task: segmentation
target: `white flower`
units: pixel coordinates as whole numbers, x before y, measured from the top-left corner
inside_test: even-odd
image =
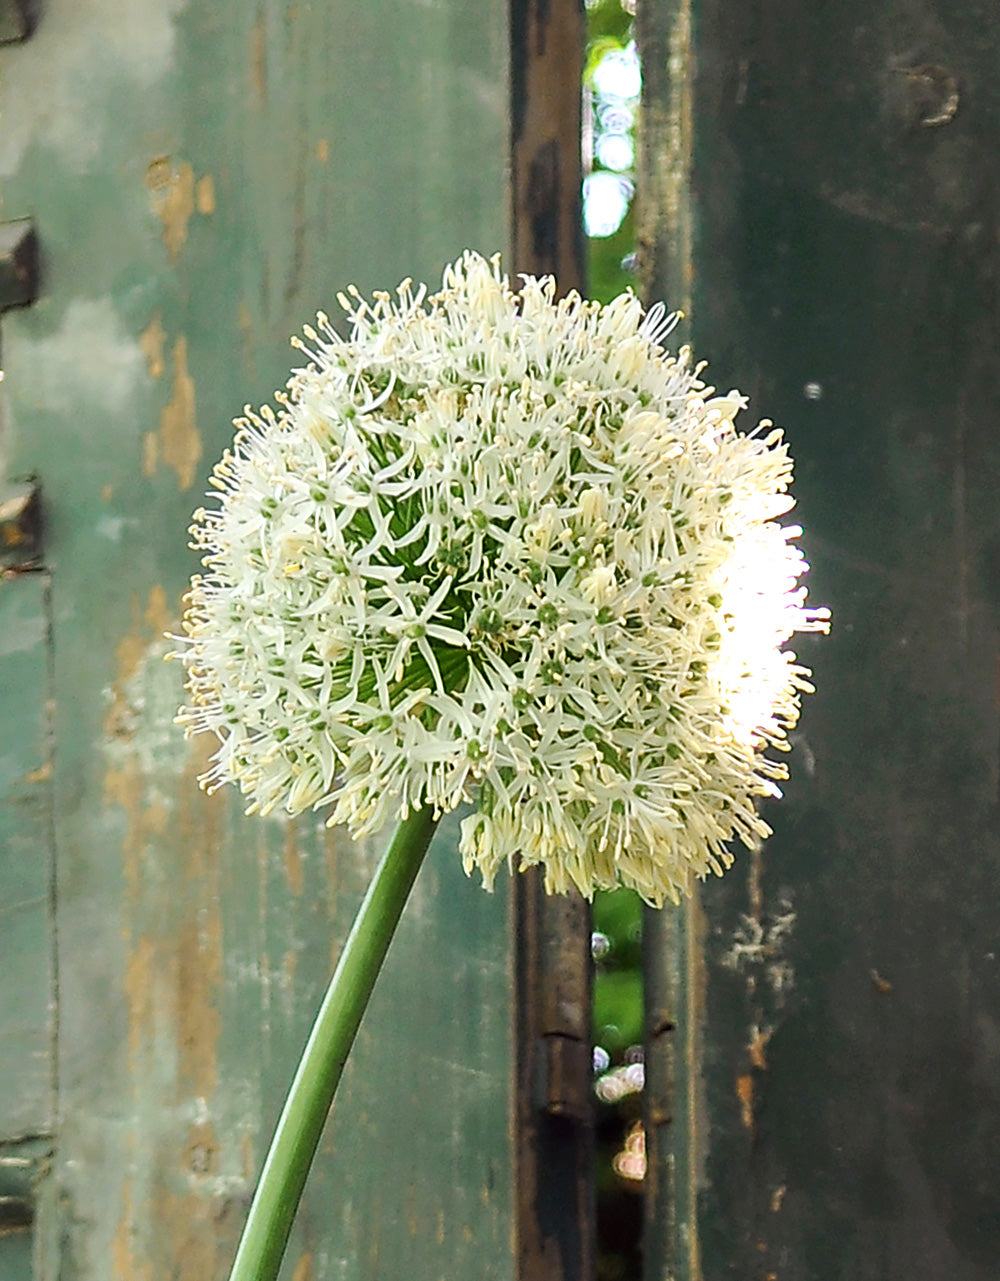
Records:
[[[429,299],[405,281],[396,296],[340,298],[351,319],[350,337],[342,341],[324,316],[306,334],[308,364],[293,375],[277,412],[247,410],[233,448],[214,469],[219,505],[196,514],[192,531],[207,572],[193,581],[185,620],[189,731],[211,731],[221,740],[205,785],[236,781],[256,809],[326,807],[357,836],[425,804],[440,812],[471,802],[477,810],[462,823],[461,855],[491,883],[499,867],[542,863],[550,891],[631,885],[653,904],[679,899],[696,878],[729,865],[734,836],[750,846],[768,832],[754,806],[785,772],[763,752],[784,745],[808,674],[781,647],[795,631],[824,630],[826,613],[805,607],[804,560],[774,518],[787,508],[791,465],[779,431],[736,432],[739,392],[713,398],[686,349],[671,357],[660,346],[670,327],[661,307],[646,315],[630,294],[604,307],[572,295],[556,303],[553,280],[528,278],[515,296],[498,264],[468,253],[445,273],[442,291]]]

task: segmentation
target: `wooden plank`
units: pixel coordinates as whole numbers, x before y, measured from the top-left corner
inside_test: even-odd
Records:
[[[0,1142],[49,1133],[52,1123],[54,1053],[54,944],[52,910],[52,767],[49,717],[50,635],[48,575],[40,572],[9,575],[0,579],[0,688],[2,692],[4,734],[0,757],[0,1080]]]
[[[584,35],[584,12],[579,0],[513,0],[510,8],[511,68],[512,259],[516,271],[539,275],[554,274],[563,293],[582,288],[585,256],[581,203],[581,89]]]
[[[514,1227],[517,1274],[520,1281],[589,1281],[595,1270],[594,1131],[592,1084],[592,1010],[589,906],[578,894],[555,900],[545,895],[539,867],[517,877],[513,899],[516,995],[515,1200]],[[579,0],[515,0],[511,7],[511,261],[514,274],[555,275],[560,295],[584,286],[584,256],[581,199],[581,85],[585,20]]]
[[[995,279],[997,150],[996,23],[991,9],[959,4],[945,30],[927,6],[851,2],[820,10],[790,3],[726,5],[707,0],[693,10],[690,131],[681,182],[692,229],[688,262],[667,261],[661,246],[647,257],[646,291],[654,297],[688,271],[695,344],[717,382],[749,393],[753,412],[784,424],[798,465],[796,488],[814,599],[833,607],[833,637],[799,645],[819,684],[798,731],[786,799],[769,814],[775,838],[702,895],[704,980],[686,1003],[704,1019],[704,1042],[696,1063],[679,1065],[679,1086],[697,1096],[697,1142],[685,1175],[698,1187],[698,1255],[684,1276],[933,1281],[987,1281],[1000,1258],[1000,1204],[992,1171],[1000,1129],[996,1079],[998,722],[996,689],[1000,454],[994,425],[1000,393]],[[674,1275],[661,1257],[650,1276]]]
[[[295,1059],[376,853],[323,830],[321,822],[245,821],[235,797],[204,798],[195,785],[205,757],[184,744],[171,720],[181,695],[179,666],[163,662],[194,558],[185,548],[185,527],[244,402],[268,399],[295,359],[287,340],[346,284],[391,288],[406,274],[433,282],[466,246],[488,253],[507,248],[508,34],[503,8],[381,0],[375,4],[132,4],[51,2],[32,40],[2,51],[0,165],[5,217],[33,216],[45,271],[37,304],[4,316],[5,461],[14,474],[40,473],[46,488],[55,594],[55,818],[61,970],[59,1139],[43,1223],[46,1281],[145,1281],[163,1275],[191,1281],[225,1275],[256,1172]],[[292,1241],[287,1276],[512,1276],[510,1093],[513,1072],[506,895],[487,896],[461,874],[452,831],[443,835],[420,879],[360,1039]]]

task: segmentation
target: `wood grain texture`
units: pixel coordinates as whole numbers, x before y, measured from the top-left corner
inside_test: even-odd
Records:
[[[164,662],[193,563],[185,528],[244,403],[268,400],[295,360],[287,339],[352,280],[365,291],[413,276],[433,283],[466,246],[488,253],[507,249],[508,35],[503,9],[389,0],[374,5],[51,0],[30,40],[0,50],[0,180],[5,216],[34,218],[44,269],[37,304],[3,315],[3,480],[38,472],[45,486],[53,629],[54,822],[60,971],[56,1156],[42,1206],[39,1281],[207,1281],[226,1273],[254,1177],[310,1020],[377,853],[323,829],[321,817],[290,823],[244,819],[233,796],[204,797],[195,785],[205,751],[185,744],[171,720],[181,695],[179,665]],[[299,1219],[285,1271],[299,1281],[379,1275],[512,1277],[510,958],[504,890],[491,898],[461,874],[453,828],[445,832],[421,875],[359,1041]],[[46,695],[27,686],[14,718],[26,739]],[[22,584],[0,583],[0,612]]]
[[[590,926],[589,906],[577,895],[555,900],[545,895],[539,867],[518,876],[512,901],[516,976],[516,1087],[513,1138],[515,1149],[516,1191],[514,1230],[518,1281],[589,1281],[595,1269],[594,1145],[593,1127]],[[579,0],[514,0],[510,7],[511,57],[511,255],[507,265],[512,274],[555,275],[559,294],[583,289],[585,273],[581,196],[580,108],[585,16]]]
[[[512,272],[555,275],[562,293],[584,287],[584,247],[581,198],[581,86],[585,17],[581,0],[513,0],[510,8],[511,58]]]
[[[705,990],[688,994],[687,1017],[704,1019],[697,1061],[676,1063],[677,1090],[694,1092],[696,1143],[685,1176],[696,1186],[700,1264],[704,1277],[873,1281],[988,1281],[1000,1256],[1000,1202],[992,1169],[1000,1132],[997,912],[998,711],[996,702],[1000,455],[995,424],[1000,398],[997,181],[1000,105],[994,68],[999,31],[992,6],[931,4],[727,5],[706,0],[693,11],[690,162],[682,177],[690,231],[690,263],[669,261],[665,230],[647,258],[646,289],[652,298],[689,273],[693,340],[713,380],[751,395],[750,417],[766,415],[785,426],[797,466],[796,490],[814,601],[833,608],[833,635],[796,646],[818,681],[796,735],[786,800],[767,813],[775,837],[703,894]],[[674,1276],[663,1259],[651,1261],[650,1277]]]

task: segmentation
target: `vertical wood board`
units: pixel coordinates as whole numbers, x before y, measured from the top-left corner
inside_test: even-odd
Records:
[[[698,1189],[697,1251],[687,1253],[683,1278],[813,1278],[817,1281],[988,1281],[1000,1256],[1000,1203],[993,1170],[1000,1129],[998,1081],[998,722],[996,679],[1000,590],[996,493],[1000,484],[998,314],[996,12],[986,5],[880,4],[694,6],[690,29],[691,97],[681,210],[660,209],[664,226],[689,218],[689,259],[677,262],[676,241],[665,235],[645,260],[651,298],[686,272],[691,285],[692,337],[714,380],[750,394],[752,416],[768,415],[785,427],[797,465],[796,493],[814,600],[833,608],[833,637],[796,645],[818,681],[795,737],[786,800],[766,812],[775,837],[702,895],[704,979],[686,993],[681,1035],[701,1047],[695,1064],[679,1063],[677,1091],[694,1089],[698,1102],[685,1177]],[[662,10],[661,49],[669,46],[670,5]],[[650,1275],[674,1275],[658,1260]]]
[[[203,797],[195,781],[206,760],[171,724],[181,694],[179,665],[164,662],[193,560],[185,528],[244,403],[267,400],[295,361],[287,339],[352,280],[364,291],[412,276],[436,283],[443,265],[469,246],[487,253],[507,247],[507,29],[502,6],[471,14],[458,4],[210,4],[202,0],[51,0],[29,40],[0,51],[0,180],[4,217],[34,216],[43,262],[38,303],[3,318],[3,461],[9,475],[40,474],[47,502],[46,561],[52,573],[58,951],[60,956],[59,1129],[40,1278],[198,1281],[225,1274],[259,1164],[299,1049],[377,852],[325,831],[320,821],[245,821],[233,796]],[[285,1274],[298,1280],[386,1275],[511,1275],[509,1093],[512,1070],[505,893],[487,897],[460,873],[453,830],[442,834],[420,878],[355,1053],[292,1242]]]

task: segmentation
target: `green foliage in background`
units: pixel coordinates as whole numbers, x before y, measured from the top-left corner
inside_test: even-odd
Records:
[[[607,237],[592,237],[588,239],[588,296],[603,302],[608,302],[633,284],[633,274],[628,265],[635,243],[634,212],[631,208],[618,231]],[[598,0],[587,4],[587,32],[588,40],[585,56],[583,80],[585,90],[593,88],[595,71],[605,57],[624,50],[632,38],[633,17],[623,6],[620,0]]]

